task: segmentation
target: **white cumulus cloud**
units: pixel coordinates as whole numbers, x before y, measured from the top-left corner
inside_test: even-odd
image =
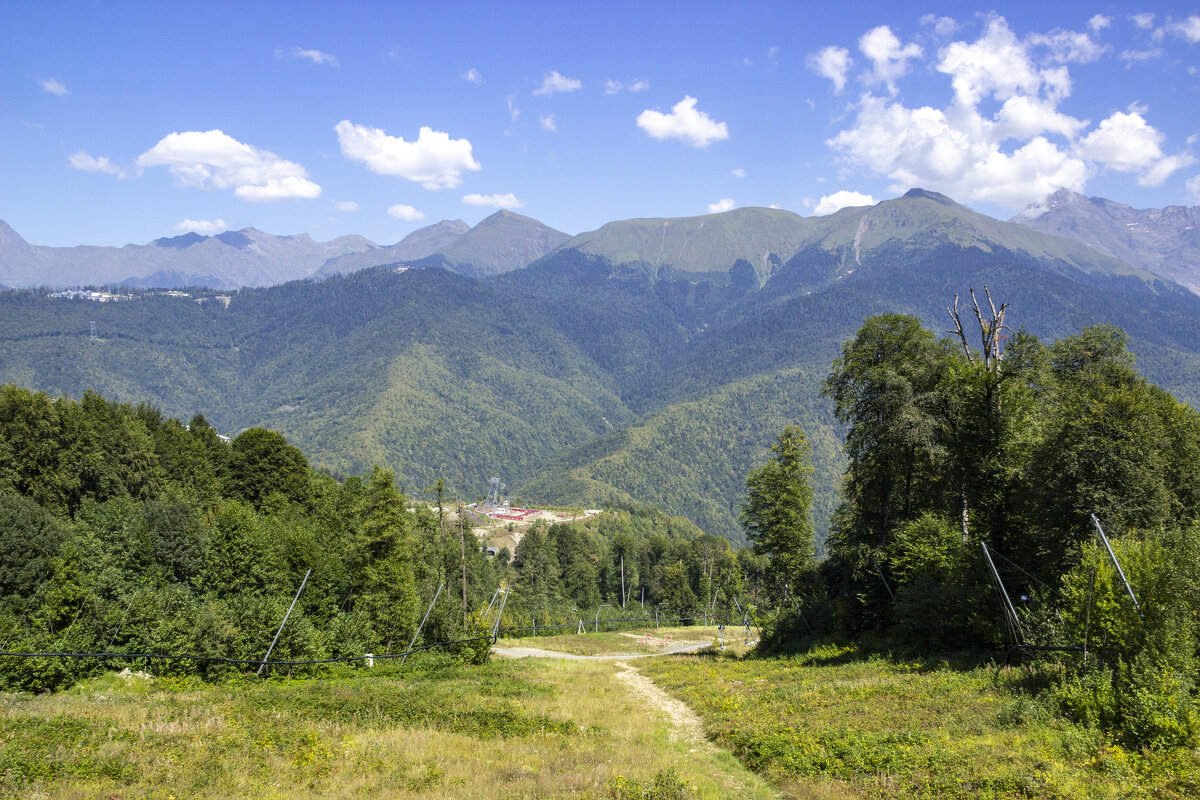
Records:
[[[466,139],[451,139],[449,134],[421,127],[416,141],[409,142],[400,137],[391,136],[381,129],[354,124],[345,119],[335,126],[342,154],[350,160],[360,162],[376,173],[400,177],[419,183],[429,190],[461,186],[463,171],[478,171],[482,166],[472,157],[472,144]]]
[[[1088,33],[1063,30],[1055,30],[1047,34],[1034,34],[1029,37],[1030,44],[1047,48],[1052,59],[1060,63],[1089,63],[1097,60],[1107,51],[1108,47],[1095,42]]]
[[[814,209],[814,215],[821,216],[831,214],[843,208],[875,205],[876,201],[872,196],[854,191],[841,190],[830,195],[822,196]]]
[[[213,220],[197,220],[185,219],[174,226],[175,230],[182,232],[193,232],[206,235],[210,235],[226,229],[228,224],[221,218]]]
[[[523,205],[513,193],[485,195],[473,193],[467,195],[462,198],[462,202],[469,205],[480,206],[492,206],[504,209],[519,208]]]
[[[556,71],[552,71],[545,76],[541,87],[533,91],[533,94],[543,96],[563,92],[570,92],[578,90],[582,88],[582,82],[581,80],[564,76]]]
[[[359,204],[354,201],[339,201],[334,203],[334,207],[338,210],[344,212],[357,212],[360,208]]]
[[[326,65],[334,67],[340,66],[338,60],[334,55],[314,49],[306,49],[297,46],[291,49],[291,54],[293,57],[308,60],[317,65]]]
[[[807,65],[814,73],[833,81],[835,94],[842,92],[846,84],[848,71],[853,62],[848,49],[835,46],[830,46],[808,56]]]
[[[939,17],[931,13],[923,16],[919,19],[921,24],[933,27],[935,34],[939,36],[948,36],[954,33],[959,27],[958,23],[952,18],[943,16]]]
[[[742,178],[746,177],[746,172],[744,168],[736,168],[731,170],[731,174],[735,177]]]
[[[623,91],[636,92],[645,91],[650,88],[649,80],[638,78],[627,84],[614,79],[609,79],[605,81],[605,93],[609,95],[614,95]]]
[[[1189,155],[1164,153],[1165,136],[1147,121],[1143,107],[1115,113],[1096,124],[1064,113],[1060,106],[1071,93],[1072,81],[1068,65],[1096,60],[1105,50],[1087,34],[1060,30],[1017,37],[1003,17],[990,15],[974,41],[952,41],[941,49],[935,69],[949,81],[954,97],[943,107],[906,105],[896,93],[865,92],[852,107],[853,122],[826,143],[851,163],[892,179],[891,191],[901,192],[916,186],[941,191],[963,202],[987,202],[1018,209],[1062,187],[1081,192],[1089,178],[1103,169],[1132,173],[1142,185],[1157,185],[1195,160]],[[887,77],[890,63],[899,71],[901,59],[886,55],[905,51],[898,41],[878,33],[874,48],[862,48],[875,64],[886,65],[863,78],[869,84]],[[1099,20],[1089,24],[1093,31],[1105,27]]]
[[[259,202],[288,199],[312,199],[320,196],[321,187],[308,179],[306,170],[300,165],[286,160],[272,153],[238,141],[219,130],[179,132],[168,134],[149,150],[139,156],[136,162],[139,167],[166,166],[180,185],[201,189],[233,189],[235,195],[246,201]]]
[[[1161,148],[1165,135],[1147,123],[1138,109],[1127,112],[1116,112],[1104,120],[1090,133],[1079,141],[1076,151],[1080,156],[1102,167],[1122,172],[1140,172],[1139,183],[1146,186],[1158,186],[1172,173],[1194,162],[1194,158],[1184,153],[1166,157]]]
[[[466,81],[479,85],[483,85],[483,80],[480,72],[476,68],[472,67],[463,72],[461,76]]]
[[[425,216],[423,212],[410,205],[402,204],[397,204],[387,208],[387,213],[396,218],[406,221],[418,221],[423,220]]]
[[[656,110],[645,109],[637,118],[636,123],[652,137],[659,140],[678,139],[694,147],[705,147],[713,142],[729,139],[727,123],[714,121],[707,113],[695,109],[697,98],[686,96],[673,107],[669,115]]]
[[[1191,43],[1200,43],[1200,15],[1191,15],[1184,20],[1173,25],[1173,31],[1184,38]]]
[[[123,169],[112,163],[108,157],[93,157],[83,150],[71,154],[68,158],[69,165],[75,169],[88,172],[109,174],[124,178],[125,174]]]
[[[542,130],[551,131],[557,131],[555,116],[553,113],[547,115],[539,115],[539,123]]]
[[[53,77],[40,80],[39,83],[43,90],[49,93],[59,96],[63,96],[70,93],[63,83]]]
[[[1200,175],[1196,175],[1187,181],[1186,187],[1197,200],[1200,201]]]
[[[886,84],[894,94],[896,80],[908,72],[909,67],[908,62],[921,57],[923,52],[921,47],[914,43],[903,45],[889,27],[885,25],[871,29],[859,39],[859,48],[872,64],[871,81]]]
[[[708,204],[707,208],[709,213],[720,213],[732,210],[736,207],[735,201],[731,198],[723,198],[716,202]]]

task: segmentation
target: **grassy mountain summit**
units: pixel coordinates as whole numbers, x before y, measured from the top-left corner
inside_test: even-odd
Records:
[[[586,254],[605,258],[613,264],[642,263],[657,268],[670,267],[687,273],[724,273],[739,259],[747,260],[760,275],[766,275],[788,258],[807,240],[819,223],[814,218],[805,218],[789,211],[765,208],[740,208],[731,211],[694,217],[635,219],[611,222],[594,231],[576,236],[563,243],[559,250],[574,249]]]
[[[568,235],[549,227],[534,219],[503,209],[484,219],[440,252],[452,270],[460,273],[482,277],[506,272],[526,266],[554,249],[568,239]]]

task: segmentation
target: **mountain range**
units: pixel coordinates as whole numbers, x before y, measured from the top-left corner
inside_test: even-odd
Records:
[[[413,492],[442,477],[467,497],[484,494],[490,476],[500,475],[527,502],[586,505],[637,501],[689,517],[707,531],[739,540],[738,512],[747,472],[764,461],[774,438],[786,423],[801,423],[813,445],[819,526],[827,526],[842,471],[841,433],[819,388],[841,346],[871,313],[914,313],[939,332],[955,296],[987,285],[998,301],[1010,302],[1009,322],[1050,341],[1103,321],[1127,329],[1142,372],[1186,402],[1200,406],[1200,297],[1154,272],[1073,240],[981,215],[933,192],[914,190],[902,197],[817,218],[753,207],[693,218],[626,220],[563,241],[526,266],[480,277],[503,268],[477,257],[451,263],[448,250],[515,229],[536,249],[552,243],[534,220],[503,212],[466,231],[461,223],[439,223],[406,245],[425,257],[385,261],[428,269],[370,269],[236,292],[225,302],[135,293],[133,301],[101,304],[52,297],[48,291],[0,291],[0,382],[77,396],[89,389],[122,401],[148,401],[174,417],[202,412],[226,434],[257,424],[280,430],[327,470],[359,474],[377,462],[393,467]]]
[[[1079,241],[1101,252],[1171,279],[1200,294],[1200,207],[1169,206],[1161,209],[1138,209],[1099,197],[1088,198],[1062,188],[1044,200],[1025,209],[1012,220],[1043,232]]]
[[[268,286],[310,277],[321,278],[369,267],[434,259],[423,266],[443,266],[463,274],[487,276],[524,266],[549,252],[570,237],[534,220],[502,209],[471,228],[461,221],[445,221],[420,229],[394,245],[382,247],[361,236],[345,236],[326,242],[315,242],[307,234],[276,236],[251,228],[205,236],[193,232],[144,244],[119,247],[48,247],[29,244],[7,224],[0,220],[0,286],[15,288],[42,287],[58,288],[111,285],[148,288],[207,287],[221,289]]]

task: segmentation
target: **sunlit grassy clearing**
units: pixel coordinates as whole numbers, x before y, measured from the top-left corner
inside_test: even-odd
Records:
[[[657,629],[651,626],[618,631],[601,631],[597,633],[591,629],[585,634],[574,633],[548,636],[502,639],[497,642],[501,647],[529,647],[578,655],[651,654],[660,653],[682,644],[703,642],[712,643],[718,635],[717,626],[665,627]]]
[[[110,674],[58,695],[0,695],[0,797],[288,798],[293,797],[611,797],[619,778],[642,783],[671,768],[698,797],[770,797],[763,783],[726,752],[671,740],[668,725],[613,676],[618,668],[613,663],[522,660],[465,668],[448,665],[397,672],[309,681],[237,681],[214,686],[166,680],[121,679]]]
[[[699,713],[711,738],[733,751],[743,762],[794,796],[810,796],[816,781],[823,791],[889,798],[1001,798],[1200,797],[1200,753],[1134,754],[1109,745],[1095,732],[1054,718],[1015,690],[1021,672],[992,666],[959,669],[937,664],[901,662],[886,658],[854,659],[852,653],[827,647],[795,659],[735,659],[710,656],[684,656],[645,662],[644,671]]]

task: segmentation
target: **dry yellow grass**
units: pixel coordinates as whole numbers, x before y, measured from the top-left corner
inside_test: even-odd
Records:
[[[308,682],[231,683],[213,687],[107,676],[55,696],[0,695],[0,796],[30,798],[359,798],[457,798],[610,797],[618,777],[643,782],[670,768],[699,798],[772,797],[776,793],[724,751],[707,743],[672,736],[672,720],[616,676],[623,668],[612,662],[525,660],[473,668],[448,667],[381,677],[359,676]]]

